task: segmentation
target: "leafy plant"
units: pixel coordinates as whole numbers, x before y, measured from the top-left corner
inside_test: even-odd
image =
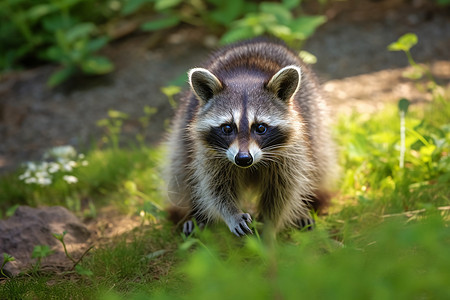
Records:
[[[412,56],[410,50],[413,46],[417,44],[418,38],[416,34],[412,33],[407,33],[402,36],[396,41],[388,45],[388,50],[393,51],[403,51],[406,55],[409,63],[413,68],[411,72],[404,72],[403,76],[407,78],[416,80],[422,78],[425,74],[429,80],[435,84],[435,81],[428,69],[416,63]]]
[[[291,45],[297,42],[302,42],[312,35],[317,27],[323,24],[327,19],[323,16],[302,16],[297,19],[291,11],[299,5],[301,1],[283,1],[282,3],[266,2],[261,2],[258,6],[256,10],[246,13],[244,17],[233,22],[231,26],[221,39],[221,43],[228,43],[265,34],[273,35],[284,40]]]
[[[140,205],[133,205],[137,206],[140,215],[142,219],[142,223],[147,220],[150,223],[156,223],[157,217],[164,209],[157,203],[152,198],[138,190],[136,183],[130,180],[125,182],[124,186],[130,197],[137,198],[139,199]]]
[[[68,253],[64,238],[67,233],[65,230],[62,234],[58,234],[54,233],[52,235],[62,244],[64,251],[65,254],[68,259],[73,262],[73,265],[72,269],[75,269],[76,272],[81,275],[89,276],[93,275],[92,271],[81,266],[80,263],[83,258],[93,247],[93,246],[89,247],[81,256],[78,260],[76,260]]]
[[[54,41],[54,45],[48,47],[42,56],[48,60],[59,63],[63,66],[62,69],[52,74],[48,81],[49,86],[53,87],[63,82],[80,70],[84,73],[96,75],[109,73],[114,69],[113,64],[106,57],[94,55],[95,53],[108,43],[108,39],[105,35],[94,39],[90,37],[96,29],[94,23],[83,23],[73,24],[65,19],[56,18],[44,23],[47,30],[53,35]]]
[[[222,44],[265,34],[269,34],[279,37],[289,43],[301,42],[308,38],[315,30],[319,26],[325,22],[326,18],[322,16],[303,16],[297,17],[295,11],[299,10],[301,0],[287,0],[279,2],[252,2],[241,0],[220,1],[216,0],[191,1],[183,0],[130,0],[124,6],[122,12],[126,15],[136,12],[142,7],[150,4],[153,9],[159,13],[159,17],[142,25],[143,30],[153,31],[176,26],[182,22],[198,26],[203,26],[215,33],[225,33],[221,39]]]
[[[55,62],[62,65],[62,69],[54,73],[47,82],[51,86],[57,85],[79,71],[89,74],[102,74],[112,71],[113,65],[107,58],[95,55],[108,41],[107,37],[101,35],[97,26],[92,20],[104,19],[104,15],[112,16],[103,9],[91,9],[97,3],[92,0],[63,0],[59,1],[49,0],[37,2],[30,0],[1,0],[0,5],[0,37],[2,41],[0,48],[0,70],[7,70],[16,68],[21,66],[34,65],[42,60]],[[109,7],[106,0],[101,0],[99,6]],[[100,17],[93,12],[104,14]]]
[[[38,245],[33,248],[32,257],[32,258],[36,259],[36,263],[33,267],[32,269],[32,273],[36,274],[39,270],[41,267],[41,263],[42,259],[47,257],[53,253],[53,252],[48,245]]]
[[[119,141],[120,135],[122,128],[123,122],[129,117],[128,114],[115,110],[108,110],[108,118],[102,119],[96,122],[98,127],[103,127],[107,130],[107,134],[103,138],[105,142],[109,142],[111,147],[116,150],[119,148]]]
[[[15,258],[12,256],[6,253],[3,253],[3,260],[2,264],[0,268],[0,274],[4,277],[8,277],[4,272],[4,267],[8,262],[15,261]]]

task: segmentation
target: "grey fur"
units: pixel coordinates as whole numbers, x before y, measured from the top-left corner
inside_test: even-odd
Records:
[[[196,218],[198,223],[222,219],[233,233],[239,236],[252,233],[248,225],[252,220],[249,214],[243,213],[239,207],[244,191],[250,188],[259,197],[258,212],[263,221],[270,223],[278,230],[286,225],[302,227],[298,224],[311,224],[309,209],[322,207],[326,204],[337,169],[335,157],[335,149],[328,130],[328,112],[314,75],[309,68],[302,63],[298,56],[281,42],[267,39],[254,39],[222,48],[216,52],[206,64],[189,72],[191,91],[183,98],[172,127],[168,142],[169,153],[167,175],[169,198],[172,204],[187,215]],[[252,154],[253,164],[247,168],[241,168],[234,163],[234,156],[238,153]],[[192,224],[186,224],[187,234],[192,231]]]

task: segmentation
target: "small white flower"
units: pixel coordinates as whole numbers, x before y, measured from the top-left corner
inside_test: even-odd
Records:
[[[38,168],[36,168],[36,164],[33,162],[27,162],[27,170],[32,171],[34,171]]]
[[[49,157],[60,158],[64,158],[68,159],[76,156],[76,151],[73,146],[67,145],[65,146],[60,146],[52,148],[46,152],[45,156],[48,158]]]
[[[81,160],[85,158],[85,155],[82,153],[81,152],[78,156],[78,160],[79,159]]]
[[[37,181],[35,177],[30,177],[25,179],[25,183],[28,184],[36,183]]]
[[[87,160],[85,160],[81,162],[81,165],[84,166],[88,166],[89,164]]]
[[[40,185],[48,185],[52,183],[52,182],[51,178],[50,178],[48,173],[44,171],[40,171],[35,173],[36,183]]]
[[[75,176],[69,175],[64,175],[63,178],[66,182],[70,184],[77,183],[78,181],[78,180]]]
[[[37,165],[37,171],[43,172],[47,172],[48,167],[48,163],[44,161]]]
[[[36,183],[40,185],[49,185],[53,182],[52,181],[50,178],[46,177],[37,177],[37,181]]]
[[[71,172],[73,169],[71,165],[68,163],[66,163],[62,165],[64,171]]]
[[[58,172],[60,170],[60,166],[59,164],[54,162],[50,162],[49,165],[48,169],[48,173],[52,173],[51,174]]]
[[[24,173],[19,176],[19,180],[23,180],[29,178],[31,176],[31,172],[28,170],[26,170],[25,173]]]
[[[45,171],[40,171],[35,173],[36,178],[45,178],[49,176],[49,174]]]

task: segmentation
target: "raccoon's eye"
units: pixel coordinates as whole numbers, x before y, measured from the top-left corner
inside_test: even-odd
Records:
[[[224,134],[229,135],[233,133],[233,126],[229,124],[223,124],[222,126],[221,124],[221,129]]]
[[[265,133],[266,133],[267,129],[267,125],[263,124],[260,124],[256,125],[255,131],[256,133],[261,135]]]

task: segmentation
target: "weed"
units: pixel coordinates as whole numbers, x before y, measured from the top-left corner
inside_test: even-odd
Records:
[[[38,245],[33,248],[32,254],[31,258],[36,259],[36,263],[33,265],[32,270],[32,274],[38,275],[36,273],[40,270],[41,266],[42,259],[47,257],[53,253],[53,252],[48,245]]]
[[[124,121],[129,118],[128,114],[115,110],[108,110],[108,118],[102,119],[96,122],[98,127],[103,127],[107,130],[107,134],[103,137],[104,143],[109,143],[113,150],[117,150],[119,147],[119,141],[120,135]]]
[[[89,276],[93,275],[92,271],[81,266],[80,263],[81,261],[84,257],[93,247],[93,246],[89,247],[81,256],[78,260],[76,260],[68,253],[64,238],[67,233],[65,230],[62,234],[58,234],[54,233],[52,234],[62,245],[66,256],[73,264],[72,271],[74,268],[76,272],[80,275],[85,276]]]
[[[6,253],[3,253],[3,261],[0,268],[0,274],[4,277],[9,277],[4,272],[4,267],[8,262],[15,261],[15,258],[12,256]]]
[[[408,79],[417,80],[421,78],[426,75],[431,83],[432,83],[431,87],[436,87],[436,82],[430,72],[429,69],[423,66],[416,63],[412,56],[410,50],[413,46],[417,44],[418,38],[416,34],[412,33],[407,33],[402,36],[396,41],[388,45],[388,50],[393,51],[403,51],[407,57],[408,61],[412,68],[412,71],[407,71],[403,73],[403,76]]]

